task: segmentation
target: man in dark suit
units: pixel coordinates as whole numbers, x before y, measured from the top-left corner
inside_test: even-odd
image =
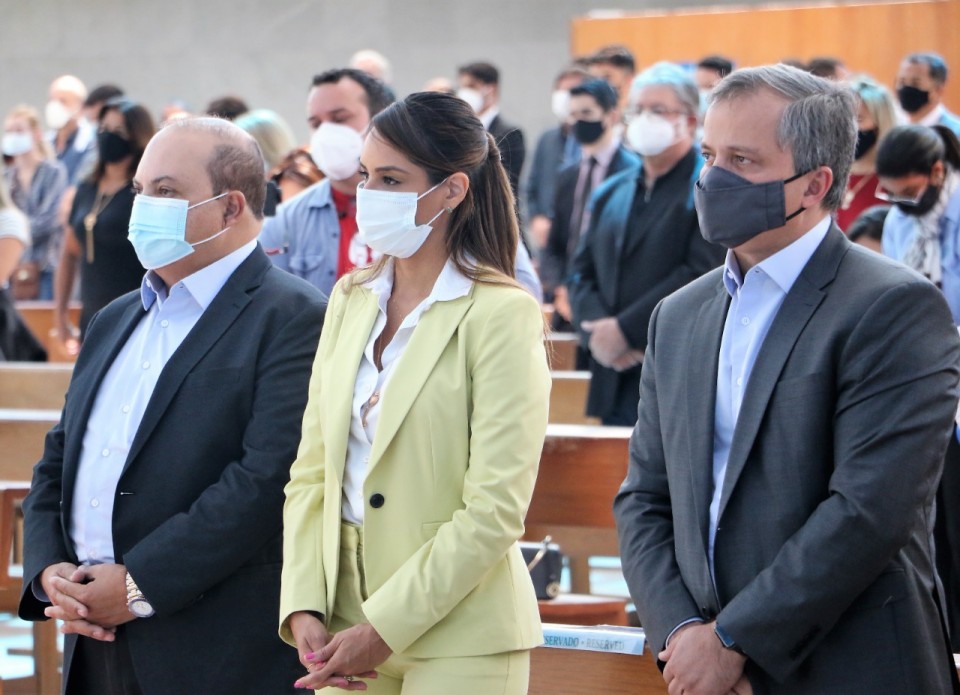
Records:
[[[553,205],[554,217],[547,243],[541,253],[540,277],[545,289],[546,299],[553,302],[555,309],[553,330],[573,331],[567,283],[570,264],[581,235],[590,220],[589,202],[592,193],[607,178],[625,169],[639,167],[639,158],[623,146],[618,128],[621,119],[616,92],[609,83],[600,79],[591,79],[571,89],[570,107],[571,133],[579,144],[582,154],[580,162],[564,169],[560,175]]]
[[[65,619],[64,692],[82,695],[156,695],[211,692],[290,693],[303,668],[276,635],[281,558],[283,488],[296,453],[311,367],[326,305],[323,295],[305,282],[273,267],[257,243],[265,192],[262,155],[254,141],[234,125],[218,119],[178,120],[157,134],[146,149],[133,183],[138,193],[131,218],[130,238],[147,272],[141,290],[119,298],[93,318],[77,362],[60,422],[49,434],[26,501],[24,583],[19,615],[28,620]]]
[[[677,66],[660,63],[641,74],[634,85],[627,135],[628,142],[643,158],[642,166],[625,170],[603,183],[592,197],[592,212],[572,262],[569,289],[574,325],[582,332],[584,344],[589,350],[591,378],[586,414],[601,418],[604,424],[631,426],[636,422],[641,362],[647,343],[647,326],[654,307],[665,296],[721,263],[722,248],[707,243],[700,234],[693,199],[693,185],[702,162],[692,139],[697,122],[699,95],[691,77]]]
[[[784,65],[735,71],[714,90],[705,120],[704,171],[695,198],[704,236],[729,248],[725,265],[664,300],[652,316],[628,474],[614,504],[625,576],[670,691],[695,695],[760,694],[872,695],[882,693],[937,695],[960,692],[947,642],[941,590],[933,568],[933,501],[956,408],[960,341],[943,297],[933,285],[911,270],[850,243],[831,220],[845,189],[856,141],[855,99],[847,88]]]
[[[466,101],[475,111],[486,129],[493,135],[500,149],[502,160],[509,177],[514,196],[518,201],[519,180],[525,157],[525,147],[523,133],[518,127],[505,120],[500,114],[499,70],[488,62],[475,62],[459,67],[458,72],[458,96]]]

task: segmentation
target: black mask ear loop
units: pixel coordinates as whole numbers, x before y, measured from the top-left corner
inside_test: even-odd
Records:
[[[794,181],[809,173],[814,170],[810,170],[810,171],[798,173],[793,176],[789,178],[784,180],[783,183],[785,185]],[[805,206],[801,206],[801,207],[791,214],[785,217],[785,222],[789,221],[797,216],[806,210]]]

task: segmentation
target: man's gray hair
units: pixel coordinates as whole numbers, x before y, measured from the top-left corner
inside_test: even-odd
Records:
[[[796,173],[806,173],[822,166],[828,166],[833,173],[834,182],[821,203],[828,212],[839,208],[846,188],[857,140],[857,100],[851,89],[846,85],[814,76],[802,70],[782,64],[736,70],[714,87],[709,99],[709,104],[734,100],[766,90],[786,100],[788,104],[783,113],[777,132],[777,146],[792,153]]]
[[[696,115],[699,111],[700,102],[698,88],[690,73],[673,63],[664,61],[656,63],[639,74],[632,83],[630,93],[630,101],[634,102],[640,89],[650,86],[666,86],[671,88],[690,115]]]
[[[219,141],[214,145],[213,152],[206,166],[214,196],[232,190],[243,192],[248,208],[256,219],[262,219],[266,193],[264,158],[257,142],[245,131],[229,121],[214,117],[196,117],[173,120],[167,123],[163,129],[182,129],[205,133]]]

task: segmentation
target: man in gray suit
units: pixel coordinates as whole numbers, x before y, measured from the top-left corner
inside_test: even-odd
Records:
[[[933,499],[956,406],[960,342],[943,298],[934,286],[907,268],[850,244],[830,219],[845,189],[856,138],[855,103],[847,88],[780,65],[736,71],[717,87],[706,115],[703,145],[705,167],[694,193],[702,232],[708,240],[728,247],[726,264],[665,299],[652,315],[628,474],[615,502],[624,572],[652,647],[657,648],[670,693],[934,694],[960,692],[949,654],[941,598],[932,562]]]

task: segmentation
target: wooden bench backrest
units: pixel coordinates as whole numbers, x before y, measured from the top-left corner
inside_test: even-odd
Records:
[[[552,383],[549,422],[556,424],[587,424],[600,425],[598,418],[589,417],[585,414],[587,397],[591,376],[589,371],[552,371]]]
[[[54,326],[54,302],[40,300],[38,301],[22,301],[16,302],[16,307],[27,325],[36,337],[47,350],[49,362],[73,362],[76,358],[65,353],[59,346],[59,341],[54,340],[50,333]],[[82,308],[80,302],[71,302],[68,308],[71,323],[75,326],[79,325],[79,319]]]
[[[60,411],[50,410],[0,409],[0,479],[15,481],[30,481],[32,477],[32,469],[42,455],[45,435],[59,421]]]
[[[547,349],[548,359],[551,369],[556,370],[570,371],[576,369],[576,349],[579,342],[579,335],[572,333],[563,333],[553,332],[548,336],[547,345]]]
[[[0,408],[57,409],[62,408],[73,369],[73,364],[37,363],[0,363]]]

